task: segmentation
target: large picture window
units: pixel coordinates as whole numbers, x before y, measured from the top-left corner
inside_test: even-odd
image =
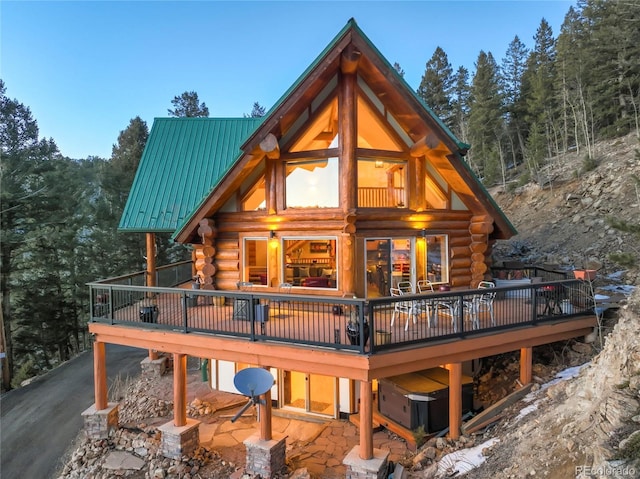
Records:
[[[252,283],[258,286],[268,286],[268,243],[267,238],[245,238],[243,244],[243,281]]]
[[[337,282],[336,237],[283,237],[283,253],[284,277],[286,282],[290,283],[295,287],[318,288],[324,288],[337,289]]]

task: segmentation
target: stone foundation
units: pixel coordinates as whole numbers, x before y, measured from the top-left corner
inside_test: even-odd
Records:
[[[270,479],[276,474],[282,472],[286,467],[285,459],[286,457],[286,436],[276,435],[279,437],[267,441],[261,440],[258,432],[245,440],[244,443],[246,447],[246,471],[252,474],[258,475],[265,479]]]
[[[175,426],[173,420],[158,427],[161,432],[161,452],[166,458],[178,459],[184,455],[189,455],[199,447],[199,429],[200,421],[188,418],[185,426]]]
[[[345,479],[382,479],[386,478],[387,467],[389,452],[388,450],[374,449],[373,452],[374,457],[368,460],[364,460],[359,457],[359,450],[360,446],[356,444],[342,462],[346,467]]]
[[[119,425],[118,403],[108,403],[108,407],[101,410],[97,410],[94,404],[84,411],[82,414],[84,421],[84,427],[86,436],[91,439],[103,439],[108,438],[111,431],[117,429]]]
[[[165,356],[155,360],[152,360],[148,357],[147,357],[141,361],[141,376],[148,378],[159,378],[167,371],[168,367],[168,360]]]

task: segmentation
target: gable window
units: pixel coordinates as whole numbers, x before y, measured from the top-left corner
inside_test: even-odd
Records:
[[[264,286],[268,285],[268,243],[267,238],[244,238],[243,243],[243,281],[252,283],[258,286]]]
[[[288,161],[285,164],[286,177],[285,184],[286,208],[334,208],[339,206],[339,165],[337,156],[327,158],[314,158]]]
[[[286,282],[290,283],[295,287],[318,288],[324,288],[337,289],[336,237],[284,237],[283,242],[283,253],[284,277]]]
[[[358,206],[379,208],[390,207],[406,207],[407,201],[406,187],[407,183],[406,172],[406,160],[393,159],[358,157]]]

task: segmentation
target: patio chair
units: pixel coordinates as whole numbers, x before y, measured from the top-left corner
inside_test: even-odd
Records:
[[[431,328],[432,316],[434,320],[434,325],[437,325],[437,314],[432,315],[432,310],[436,311],[437,306],[435,300],[427,298],[423,298],[418,301],[416,307],[418,311],[415,313],[420,314],[426,312],[427,316],[428,326]],[[421,294],[424,293],[433,293],[434,289],[431,281],[427,280],[419,280],[417,283],[417,292]]]
[[[279,318],[280,316],[281,310],[284,305],[286,308],[287,314],[289,313],[291,306],[291,299],[281,297],[277,299],[271,300],[272,307],[277,307],[277,314]],[[278,296],[289,296],[292,288],[292,284],[287,282],[283,282],[278,287]]]
[[[395,321],[396,314],[406,314],[405,332],[406,330],[407,332],[410,318],[412,318],[414,324],[416,323],[415,312],[415,302],[411,300],[403,300],[394,302],[394,309],[390,325],[393,326]],[[400,297],[405,294],[401,289],[397,288],[390,288],[390,292],[392,297]]]
[[[486,292],[479,294],[474,294],[470,300],[463,301],[463,307],[465,310],[465,319],[467,315],[471,320],[473,329],[479,329],[480,325],[480,314],[486,312],[490,313],[491,325],[495,326],[495,320],[493,304],[496,293],[494,292]],[[482,281],[478,284],[478,289],[488,289],[495,288],[494,282]]]
[[[404,294],[410,294],[415,292],[413,285],[410,281],[400,281],[398,284],[397,289],[399,289]]]

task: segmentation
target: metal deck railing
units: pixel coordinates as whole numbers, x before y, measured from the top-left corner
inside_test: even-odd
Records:
[[[286,295],[251,291],[211,291],[192,288],[188,282],[179,287],[149,287],[122,283],[131,282],[132,277],[122,277],[112,281],[90,283],[91,303],[90,321],[111,324],[124,324],[145,330],[160,329],[189,333],[196,332],[249,340],[289,343],[369,354],[414,344],[433,342],[448,338],[462,338],[553,321],[569,320],[594,314],[594,304],[589,284],[576,279],[530,283],[514,286],[490,288],[494,296],[491,310],[486,306],[474,306],[474,301],[488,290],[461,290],[366,299],[329,296],[310,296],[294,293]]]

